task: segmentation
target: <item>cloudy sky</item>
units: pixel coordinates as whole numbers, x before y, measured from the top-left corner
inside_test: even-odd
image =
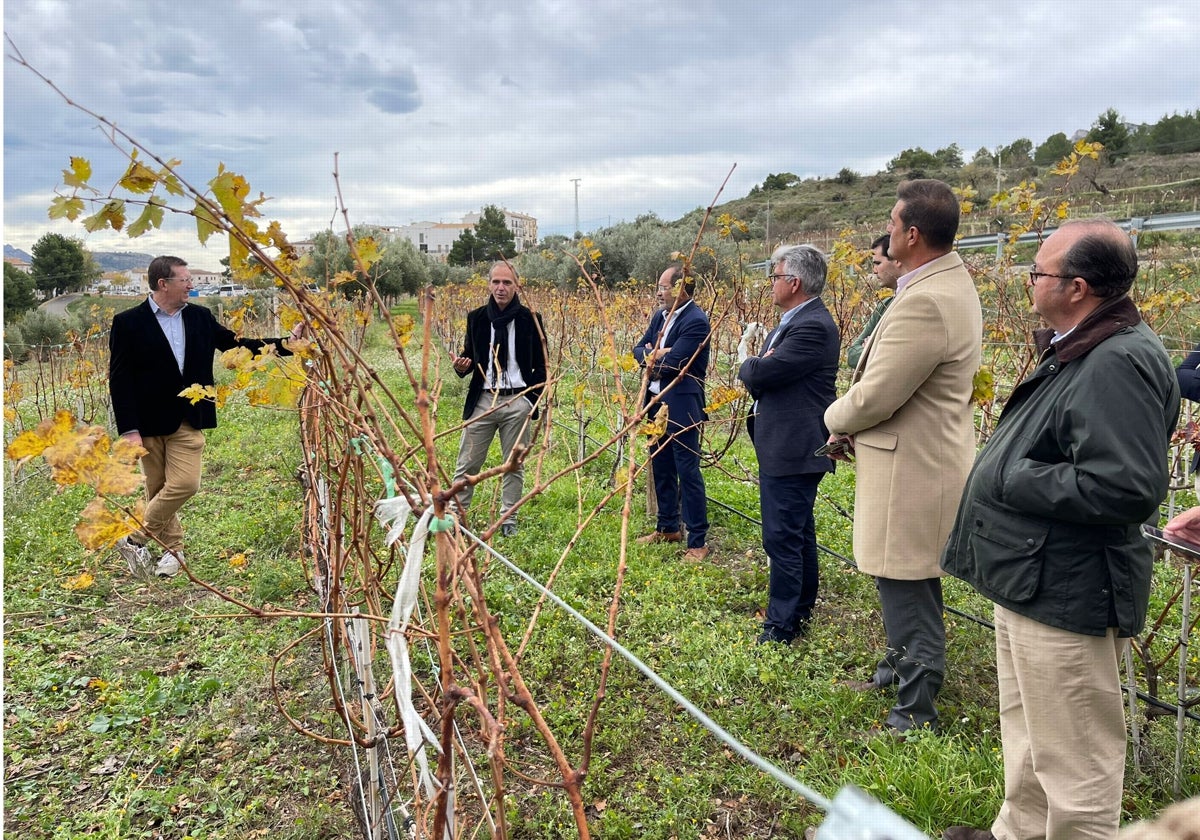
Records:
[[[650,212],[670,220],[709,202],[730,168],[737,164],[724,198],[740,197],[772,171],[829,177],[843,167],[874,173],[903,148],[960,145],[968,158],[979,148],[1086,128],[1109,106],[1134,123],[1200,108],[1200,15],[1180,0],[997,3],[972,0],[844,3],[579,0],[435,1],[390,0],[173,0],[7,0],[3,5],[5,34],[26,59],[77,103],[107,118],[161,156],[181,159],[184,178],[203,186],[222,163],[272,199],[264,212],[296,240],[342,222],[335,215],[334,154],[352,223],[451,222],[489,202],[537,216],[542,235],[573,232],[577,177],[580,225],[585,231]],[[72,154],[90,158],[94,184],[107,190],[125,166],[94,118],[73,109],[30,71],[9,60],[4,65],[4,238],[25,251],[47,230],[82,237],[90,249],[178,253],[198,268],[216,269],[225,243],[198,246],[190,219],[168,220],[166,231],[137,239],[47,220],[46,210]]]

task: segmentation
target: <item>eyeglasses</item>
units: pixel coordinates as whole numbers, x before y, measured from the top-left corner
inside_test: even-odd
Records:
[[[1070,276],[1036,271],[1031,269],[1029,272],[1030,283],[1035,286],[1040,278],[1047,277],[1061,279],[1075,279],[1075,275]]]
[[[772,284],[779,280],[793,279],[796,275],[786,274],[772,274],[767,277],[768,281]]]

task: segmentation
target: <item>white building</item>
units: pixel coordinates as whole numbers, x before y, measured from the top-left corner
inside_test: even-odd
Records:
[[[474,225],[470,223],[439,223],[424,221],[401,226],[379,226],[380,231],[387,237],[408,239],[419,251],[442,261],[446,260],[453,244],[464,230],[472,229]]]
[[[516,243],[516,250],[520,252],[535,247],[538,239],[537,230],[537,220],[532,216],[501,208],[507,225],[512,232]],[[475,226],[481,218],[481,212],[468,214],[463,217],[463,222]]]
[[[464,215],[461,223],[449,223],[421,221],[401,226],[379,226],[379,230],[390,238],[403,238],[413,243],[419,251],[440,260],[445,261],[453,244],[464,230],[473,229],[481,218],[481,212]],[[513,232],[517,252],[533,248],[537,243],[537,221],[535,217],[502,208],[507,226]]]

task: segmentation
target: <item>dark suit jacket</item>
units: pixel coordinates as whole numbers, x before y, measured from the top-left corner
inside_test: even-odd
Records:
[[[217,424],[215,404],[210,400],[202,400],[194,405],[177,394],[194,384],[213,385],[213,353],[241,346],[257,352],[268,343],[275,344],[281,355],[292,355],[282,345],[282,339],[238,339],[234,332],[218,323],[209,309],[190,303],[182,310],[185,339],[184,370],[180,372],[170,346],[148,301],[118,314],[113,319],[110,337],[109,387],[118,434],[137,430],[144,437],[163,436],[175,433],[185,419],[195,429],[214,428]]]
[[[535,314],[522,304],[516,303],[521,307],[514,319],[516,362],[529,389],[525,394],[535,408],[542,393],[546,377],[546,347],[544,326],[540,315]],[[472,359],[472,367],[467,371],[457,373],[461,377],[472,374],[464,407],[463,420],[469,419],[482,393],[485,382],[485,370],[490,361],[491,328],[486,305],[468,312],[466,334],[462,356]]]
[[[772,331],[764,345],[770,354],[747,359],[740,367],[738,377],[757,401],[756,415],[748,423],[762,475],[781,476],[833,471],[833,462],[829,458],[812,454],[829,439],[823,419],[824,411],[836,398],[835,386],[840,350],[839,332],[824,303],[818,298],[805,305],[785,326]]]
[[[660,379],[664,390],[672,381],[679,380],[667,396],[688,394],[699,395],[702,406],[704,402],[704,383],[710,355],[710,325],[707,315],[692,301],[684,310],[678,313],[662,343],[664,347],[670,347],[671,351],[656,361],[650,372],[650,379]],[[645,366],[646,344],[656,347],[667,315],[666,309],[660,309],[652,317],[646,333],[631,350],[639,363]]]

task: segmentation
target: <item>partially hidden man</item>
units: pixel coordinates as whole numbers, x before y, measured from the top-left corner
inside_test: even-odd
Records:
[[[656,297],[661,307],[652,316],[646,333],[632,348],[633,356],[648,370],[647,403],[657,398],[669,411],[666,431],[651,446],[654,485],[658,506],[656,530],[637,539],[641,543],[681,543],[680,519],[687,530],[685,560],[703,561],[709,554],[706,538],[709,527],[705,486],[700,463],[700,429],[705,417],[705,380],[710,354],[710,325],[707,315],[693,300],[694,278],[685,277],[682,265],[674,264],[663,271],[657,284]]]

